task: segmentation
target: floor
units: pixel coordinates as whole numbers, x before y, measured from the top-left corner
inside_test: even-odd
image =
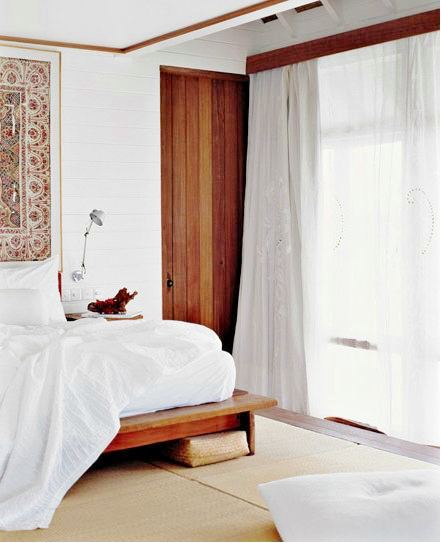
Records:
[[[439,465],[440,463],[440,449],[437,447],[406,441],[383,434],[370,431],[306,415],[299,414],[288,410],[276,407],[258,412],[261,415],[291,425],[327,435],[350,441],[357,444],[361,444],[376,448],[411,458],[417,459]]]
[[[349,471],[424,469],[438,469],[437,465],[353,442],[264,417],[258,416],[256,420],[256,455],[196,468],[187,468],[162,460],[157,448],[145,448],[105,455],[74,485],[60,505],[49,529],[26,532],[0,532],[0,541],[272,541],[279,541],[279,536],[258,490],[258,483],[299,475]]]

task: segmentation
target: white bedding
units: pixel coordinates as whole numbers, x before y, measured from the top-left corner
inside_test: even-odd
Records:
[[[235,385],[231,378],[232,359],[227,353],[221,354],[221,342],[214,332],[202,326],[171,321],[109,323],[101,318],[45,327],[24,327],[0,325],[0,529],[13,530],[43,528],[49,525],[55,509],[68,489],[96,459],[118,432],[120,415],[151,407],[156,410],[162,406],[149,401],[161,392],[161,383],[179,385],[179,377],[190,379],[191,367],[202,375],[203,363],[220,365],[222,358],[230,368],[230,381],[224,381],[225,388],[217,391],[221,399]]]
[[[200,358],[186,365],[180,370],[174,373],[160,376],[154,386],[149,389],[147,393],[136,398],[121,412],[121,418],[170,408],[222,401],[230,397],[234,389],[236,372],[232,357],[226,352],[221,351],[212,353],[207,357]]]

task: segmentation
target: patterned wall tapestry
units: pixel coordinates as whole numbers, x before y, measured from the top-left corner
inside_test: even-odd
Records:
[[[51,255],[51,197],[50,124],[50,62],[17,58],[0,57],[0,261],[19,260],[41,260]]]

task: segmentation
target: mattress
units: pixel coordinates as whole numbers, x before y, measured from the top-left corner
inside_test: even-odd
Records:
[[[133,400],[121,413],[121,418],[172,408],[222,401],[230,397],[234,391],[236,372],[233,360],[229,354],[219,351],[200,358],[196,361],[185,366],[180,371],[167,375],[163,375],[156,383],[149,393]]]

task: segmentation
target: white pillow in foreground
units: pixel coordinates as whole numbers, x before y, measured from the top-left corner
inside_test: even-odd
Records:
[[[0,262],[0,289],[36,289],[41,291],[47,303],[49,319],[49,324],[66,322],[66,320],[58,289],[58,257],[56,256],[43,261],[33,262]]]
[[[269,508],[283,541],[329,541],[366,541],[414,541],[440,541],[440,520],[439,473],[436,469],[389,472],[344,473],[318,475],[300,476],[259,485],[259,489]]]
[[[49,319],[47,303],[44,296],[40,290],[34,289],[0,289],[0,324],[27,326],[31,325],[36,326],[41,326],[48,325]]]

